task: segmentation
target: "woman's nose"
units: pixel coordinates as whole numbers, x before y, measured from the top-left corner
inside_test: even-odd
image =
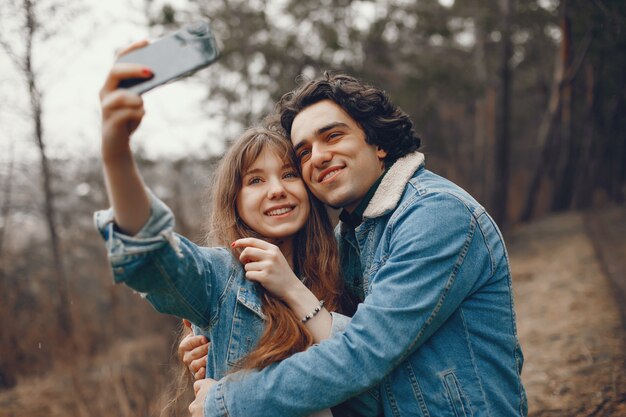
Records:
[[[286,191],[283,185],[278,179],[270,181],[269,185],[268,194],[268,198],[271,199],[282,198],[286,196]]]

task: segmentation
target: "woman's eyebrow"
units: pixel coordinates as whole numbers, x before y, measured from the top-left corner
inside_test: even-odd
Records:
[[[259,168],[256,168],[249,170],[244,173],[243,176],[244,177],[248,175],[251,175],[263,172],[263,170]]]

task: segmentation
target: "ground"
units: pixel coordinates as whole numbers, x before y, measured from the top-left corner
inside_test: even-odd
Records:
[[[620,316],[620,308],[611,279],[623,280],[623,274],[611,277],[606,270],[623,271],[617,264],[626,258],[626,251],[619,251],[607,257],[606,253],[624,247],[626,233],[612,237],[590,234],[590,221],[596,227],[606,219],[621,218],[621,228],[626,224],[625,211],[600,212],[600,216],[575,213],[555,216],[523,227],[515,232],[509,244],[516,302],[519,335],[526,359],[523,371],[523,378],[529,399],[529,415],[539,417],[626,416],[626,348],[624,326]],[[613,266],[607,268],[602,258],[611,258]]]
[[[591,417],[626,416],[626,353],[625,327],[620,314],[624,314],[624,270],[626,266],[626,211],[623,207],[589,213],[572,213],[557,215],[519,227],[507,236],[513,276],[519,337],[525,356],[523,375],[529,402],[529,417]],[[149,403],[148,386],[143,386],[141,376],[155,371],[146,362],[158,368],[155,372],[164,372],[167,362],[168,347],[158,338],[118,345],[113,352],[71,370],[59,370],[41,377],[22,379],[16,388],[0,392],[0,417],[110,416],[157,415],[158,403]],[[135,367],[136,373],[123,372]]]

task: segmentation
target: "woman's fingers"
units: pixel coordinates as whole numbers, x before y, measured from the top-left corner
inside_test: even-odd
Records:
[[[108,133],[108,127],[111,126],[111,130],[116,138],[120,133],[124,133],[121,137],[128,137],[139,125],[145,114],[143,107],[137,109],[133,108],[121,109],[110,115],[103,124],[103,130],[106,129]],[[103,137],[107,138],[110,136],[103,133]]]
[[[239,257],[240,262],[245,265],[246,264],[268,258],[270,254],[267,250],[261,249],[254,247],[246,247],[241,253]]]
[[[194,375],[194,379],[197,380],[201,380],[205,378],[206,376],[206,369],[205,367],[201,367]]]
[[[207,354],[209,345],[208,346],[208,341],[205,336],[197,336],[190,334],[184,338],[179,345],[178,350],[179,356],[185,365],[189,367],[192,361],[198,359]]]
[[[151,69],[139,64],[125,63],[115,63],[111,69],[100,92],[100,97],[102,101],[106,95],[114,91],[118,88],[120,81],[131,78],[145,78],[147,79],[153,76]]]
[[[123,48],[122,48],[116,52],[116,59],[117,59],[126,54],[134,50],[147,46],[150,42],[146,39],[142,39],[134,42],[127,46]]]
[[[104,96],[101,103],[103,114],[103,118],[107,116],[109,112],[122,108],[141,108],[143,105],[143,99],[138,95],[125,90],[121,89],[112,92]]]
[[[232,243],[232,247],[254,247],[267,250],[276,246],[264,240],[256,238],[241,238]]]
[[[206,367],[207,361],[207,355],[204,355],[204,356],[191,362],[191,363],[189,367],[190,371],[195,375],[203,368]]]

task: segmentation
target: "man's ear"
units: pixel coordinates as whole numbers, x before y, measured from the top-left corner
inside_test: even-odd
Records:
[[[377,152],[377,157],[382,160],[383,159],[387,157],[387,151],[383,149],[379,146],[377,148],[376,154]]]

